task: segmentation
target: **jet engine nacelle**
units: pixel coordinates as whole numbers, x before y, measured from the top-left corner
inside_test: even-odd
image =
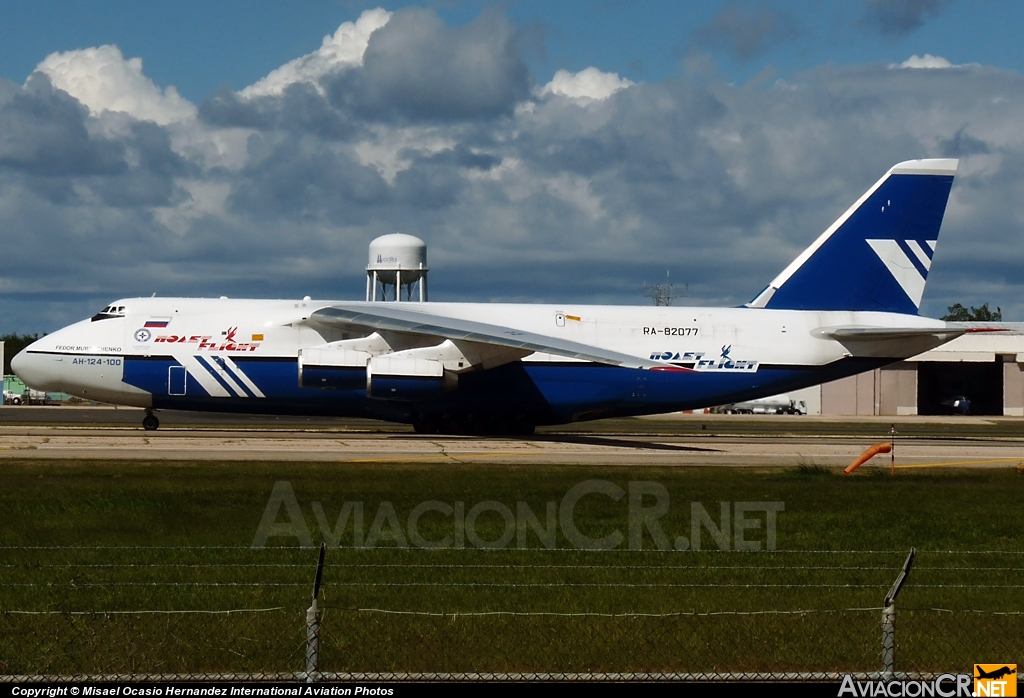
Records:
[[[412,400],[428,399],[439,397],[442,393],[457,387],[457,374],[445,371],[442,362],[436,360],[385,355],[371,358],[366,367],[366,382],[367,396],[373,399]]]
[[[305,348],[298,352],[298,383],[304,388],[338,390],[365,390],[368,397],[377,399],[414,400],[434,398],[457,387],[457,374],[446,370],[442,361],[394,353],[374,356],[370,352],[343,348],[330,347],[326,348]]]
[[[367,388],[367,365],[372,356],[367,352],[344,349],[334,349],[306,348],[298,352],[298,382],[300,387],[320,389],[347,390],[362,390]]]

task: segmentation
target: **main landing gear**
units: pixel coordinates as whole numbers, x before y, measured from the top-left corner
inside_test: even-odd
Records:
[[[143,429],[149,431],[154,431],[158,429],[160,424],[158,419],[151,410],[147,410],[142,422]]]

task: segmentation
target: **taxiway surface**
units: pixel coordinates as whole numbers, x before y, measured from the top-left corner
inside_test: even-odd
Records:
[[[660,466],[731,466],[750,467],[845,466],[879,438],[845,434],[774,434],[769,423],[760,434],[694,433],[643,433],[643,420],[635,420],[636,430],[629,433],[583,433],[557,432],[517,438],[418,435],[403,427],[361,420],[235,417],[224,415],[163,417],[164,425],[159,431],[145,431],[138,427],[138,410],[73,411],[68,408],[22,410],[4,409],[0,421],[0,459],[337,462],[342,463],[532,464]],[[949,437],[896,439],[896,467],[1024,467],[1024,437],[959,437],[951,428]],[[877,456],[872,465],[889,467],[890,456]],[[836,420],[836,432],[842,432],[842,420]]]

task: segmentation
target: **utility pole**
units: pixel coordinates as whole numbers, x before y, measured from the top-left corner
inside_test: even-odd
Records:
[[[670,272],[666,270],[666,280],[664,284],[657,284],[650,286],[644,285],[644,295],[654,299],[656,306],[671,306],[674,299],[686,296],[688,285],[684,285],[681,289],[673,285],[670,281]]]

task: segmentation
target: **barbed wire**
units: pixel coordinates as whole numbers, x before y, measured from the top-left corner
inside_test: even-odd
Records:
[[[752,583],[744,584],[722,583],[653,583],[631,582],[407,582],[325,582],[322,587],[372,587],[395,588],[432,587],[461,588],[483,587],[520,588],[592,587],[597,588],[810,588],[844,589],[849,588],[868,588],[883,589],[891,586],[890,582],[875,584],[790,584]],[[8,587],[31,588],[50,588],[55,587],[78,588],[101,587],[309,587],[309,582],[26,582],[4,583]],[[914,584],[915,588],[992,589],[1024,589],[1024,585],[958,584]]]
[[[721,616],[797,615],[825,613],[864,612],[877,612],[884,609],[880,607],[829,609],[775,610],[743,611],[719,611],[709,612],[685,611],[654,613],[646,612],[566,612],[532,611],[474,611],[440,612],[382,609],[371,608],[339,609],[328,607],[332,610],[344,612],[373,613],[388,615],[403,615],[433,617],[457,617],[461,616],[482,617],[492,616],[533,617],[563,617],[567,618],[584,617],[611,618],[666,618],[688,616],[698,617]]]
[[[880,606],[799,609],[606,611],[420,610],[370,607],[342,608],[327,605],[320,616],[319,662],[313,680],[404,680],[433,678],[549,680],[553,677],[612,681],[633,680],[836,680],[845,674],[875,678],[883,676]],[[59,680],[146,680],[158,675],[164,680],[309,680],[306,614],[301,608],[273,607],[207,611],[33,612],[0,614],[0,682]],[[903,608],[893,638],[897,647],[895,677],[933,676],[995,652],[1015,655],[1021,650],[1021,613],[963,611],[979,620],[949,623],[956,610]]]
[[[902,565],[876,566],[823,565],[675,565],[621,565],[521,564],[387,563],[344,563],[341,567],[348,569],[508,569],[536,570],[541,569],[586,569],[619,570],[631,569],[667,571],[674,570],[750,570],[755,571],[806,570],[897,571]],[[273,569],[277,568],[298,569],[309,569],[309,563],[220,563],[216,562],[193,564],[153,563],[79,563],[71,562],[59,564],[25,562],[21,563],[0,564],[3,569],[44,569],[61,568],[116,569],[155,569],[170,568],[193,569]],[[994,566],[990,567],[926,566],[917,565],[914,570],[947,571],[1024,571],[1024,567]]]
[[[49,588],[54,587],[84,588],[93,587],[291,587],[310,586],[309,582],[197,582],[27,582],[3,583],[8,587]]]
[[[997,611],[973,609],[966,609],[958,610],[935,608],[902,608],[901,611],[917,611],[949,613],[976,614],[1011,616],[1024,616],[1024,611]]]
[[[757,550],[753,551],[712,548],[697,550],[686,550],[645,548],[639,549],[623,548],[543,547],[519,548],[453,547],[443,548],[403,546],[370,547],[364,546],[329,546],[330,550],[354,551],[443,553],[448,552],[481,552],[485,553],[518,552],[629,553],[656,553],[677,555],[710,554],[769,555],[786,554],[859,555],[906,555],[907,549],[892,550],[818,549],[801,550],[794,549]],[[254,547],[250,546],[149,546],[145,545],[111,546],[0,546],[0,550],[86,550],[90,551],[169,550],[196,551],[218,550],[245,551],[258,553],[279,552],[307,553],[320,547],[280,546]],[[970,555],[1024,555],[1024,550],[931,550],[918,547],[917,554]]]
[[[697,676],[716,667],[777,678],[795,671],[879,670],[883,626],[881,599],[897,566],[875,558],[840,558],[836,553],[862,555],[866,551],[819,551],[818,561],[789,557],[806,551],[783,551],[781,556],[720,557],[674,565],[682,558],[632,557],[553,558],[483,557],[351,556],[360,562],[334,564],[326,573],[319,615],[321,669],[365,674],[452,671],[464,666],[479,671],[571,672],[635,673],[642,678],[659,671],[668,677]],[[301,668],[308,657],[308,610],[293,601],[311,588],[291,572],[313,566],[257,557],[255,563],[194,560],[190,564],[108,562],[115,551],[154,550],[145,546],[101,548],[89,563],[0,564],[28,582],[0,582],[12,611],[0,611],[0,683],[28,675],[42,677],[117,674],[131,680],[152,672],[174,672],[177,680],[235,673],[257,679]],[[916,566],[913,588],[958,590],[917,595],[921,608],[900,607],[896,634],[901,671],[940,671],[995,652],[1018,654],[1024,647],[1024,611],[955,610],[923,607],[951,604],[1007,606],[1015,596],[1001,591],[1024,588],[1016,558],[972,558],[982,565],[969,568],[970,560],[932,556],[933,566]],[[981,575],[960,576],[971,583],[916,583],[984,569],[1004,575],[988,579],[1009,584],[981,584]],[[94,605],[122,606],[114,610],[20,610],[89,605],[93,595],[104,599]],[[61,582],[41,579],[61,576],[59,566],[73,570]],[[179,609],[122,610],[151,604]],[[903,555],[903,551],[868,551],[869,555]],[[815,608],[770,609],[797,603]],[[571,605],[543,600],[573,598]],[[885,573],[884,583],[864,583]],[[746,599],[733,605],[715,599]],[[521,598],[541,600],[519,607]],[[219,547],[199,550],[252,550]],[[291,553],[311,550],[273,548]],[[130,592],[125,587],[158,590]]]
[[[215,610],[106,610],[84,611],[59,611],[55,610],[43,611],[30,611],[20,610],[0,611],[0,613],[16,615],[69,615],[74,616],[79,615],[83,616],[102,615],[145,615],[150,614],[179,615],[183,614],[206,615],[223,615],[245,613],[259,613],[298,609],[279,606],[280,607]]]
[[[25,562],[23,563],[0,564],[0,568],[26,568],[30,569],[53,568],[110,568],[114,569],[161,568],[205,569],[228,568],[252,568],[257,569],[284,568],[307,569],[311,566],[307,563],[216,563],[184,564],[162,563],[79,563],[71,562],[58,564]],[[345,567],[371,567],[375,566],[414,567],[430,567],[434,565],[403,565],[399,564],[389,565],[345,565]],[[495,565],[492,567],[508,567],[503,565]],[[457,565],[449,565],[453,567],[466,567]]]
[[[827,609],[769,609],[745,611],[732,610],[716,611],[627,612],[598,612],[514,611],[504,610],[482,611],[426,611],[372,608],[346,608],[323,605],[324,611],[434,617],[475,616],[513,616],[517,617],[546,616],[556,617],[647,618],[663,618],[683,616],[699,617],[828,614],[852,612],[876,612],[884,610],[882,606]],[[306,608],[299,606],[275,606],[277,607],[211,610],[181,609],[99,610],[79,611],[55,610],[34,611],[28,610],[14,610],[0,611],[0,614],[38,616],[176,615],[222,615],[287,611],[305,612]],[[999,611],[976,609],[911,608],[901,608],[901,612],[936,612],[941,613],[1010,616],[1024,616],[1024,611]]]

